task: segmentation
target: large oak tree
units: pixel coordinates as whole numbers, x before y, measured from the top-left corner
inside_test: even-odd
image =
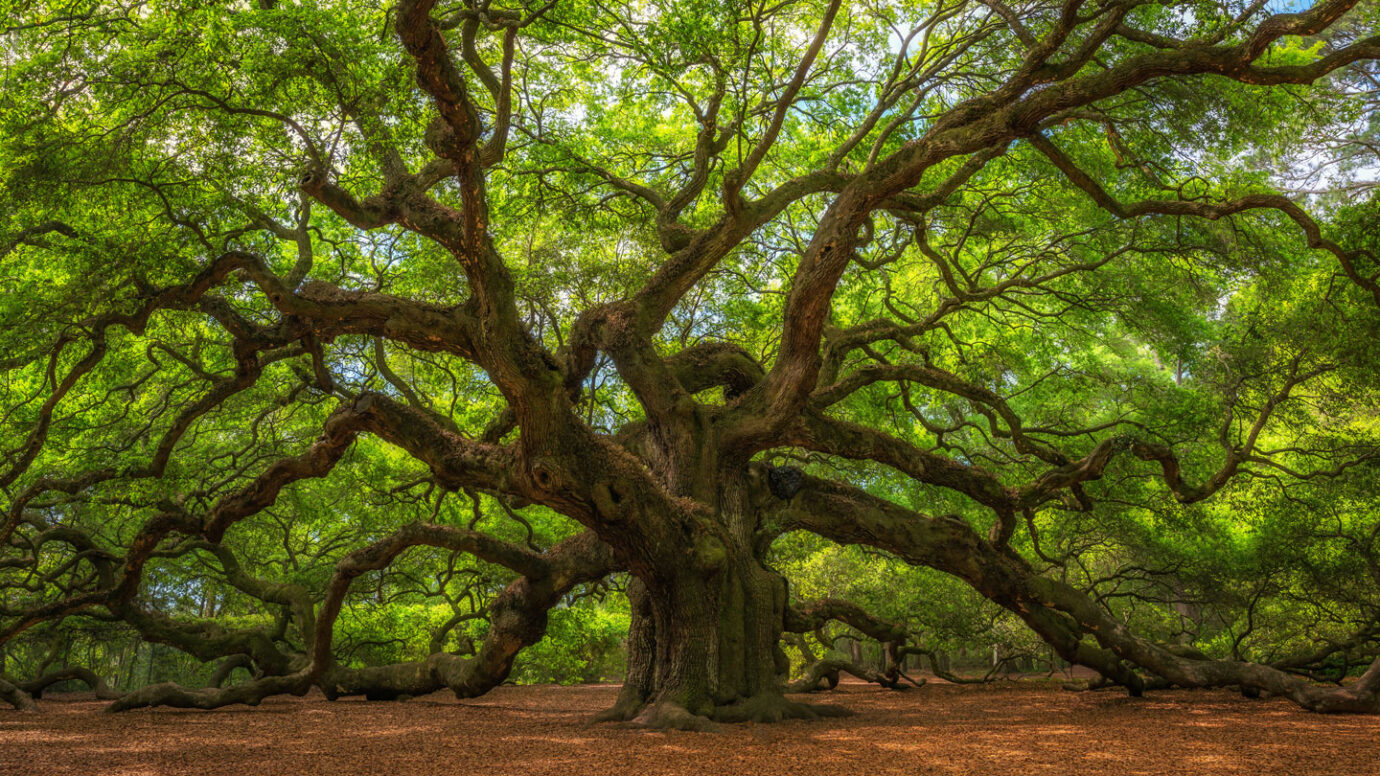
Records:
[[[626,571],[632,612],[626,685],[609,718],[680,727],[820,713],[784,698],[782,636],[838,619],[905,652],[908,634],[847,601],[799,601],[771,561],[774,544],[794,530],[871,548],[952,575],[1021,619],[1062,656],[1138,693],[1150,683],[1271,691],[1318,711],[1380,711],[1380,662],[1347,685],[1315,685],[1303,670],[1342,650],[1374,655],[1375,624],[1266,662],[1210,659],[1131,631],[1110,597],[1076,584],[1041,537],[1085,516],[1195,504],[1273,488],[1350,488],[1362,514],[1375,448],[1380,304],[1372,206],[1361,205],[1373,165],[1378,8],[1371,2],[1324,0],[1307,9],[1256,1],[591,2],[261,2],[20,3],[6,21],[0,124],[3,361],[0,643],[64,617],[116,621],[204,660],[232,657],[256,678],[224,689],[153,685],[119,697],[115,705],[220,706],[319,687],[329,695],[481,694],[505,679],[519,651],[541,639],[549,610],[580,588]],[[352,582],[422,546],[474,557],[513,574],[488,607],[489,630],[470,657],[436,649],[421,662],[346,667],[332,635]],[[318,584],[266,574],[236,541],[290,500],[344,499],[333,520],[367,526],[331,545],[332,573]],[[199,557],[229,586],[284,613],[276,631],[168,617],[149,604],[162,562]],[[372,487],[431,506],[434,516],[382,530],[351,491]],[[488,527],[528,523],[540,511],[580,527],[545,545]],[[447,493],[473,499],[474,520],[436,518]],[[1379,578],[1374,534],[1346,550]],[[4,698],[21,707],[41,685],[1,682]]]

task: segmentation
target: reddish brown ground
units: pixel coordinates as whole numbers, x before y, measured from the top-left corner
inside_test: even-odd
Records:
[[[1282,700],[1249,701],[1227,691],[1170,691],[1137,700],[1109,691],[1070,693],[1051,686],[931,687],[899,693],[857,683],[811,699],[847,706],[856,716],[816,722],[726,726],[718,733],[651,732],[586,724],[592,714],[613,702],[616,687],[504,687],[478,700],[460,702],[438,695],[403,703],[327,702],[319,697],[275,699],[256,709],[237,707],[212,712],[161,710],[102,715],[99,701],[44,699],[42,715],[0,710],[0,775],[81,774],[85,776],[315,774],[550,774],[561,776],[640,774],[843,776],[850,774],[1109,774],[1223,774],[1328,776],[1380,774],[1380,717],[1311,715]]]

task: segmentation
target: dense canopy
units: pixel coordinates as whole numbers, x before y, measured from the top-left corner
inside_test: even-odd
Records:
[[[834,684],[841,670],[897,687],[917,654],[943,675],[956,651],[1077,664],[1134,693],[1171,685],[1281,694],[1314,711],[1380,711],[1380,205],[1380,6],[1372,0],[1225,0],[824,0],[274,1],[133,0],[103,3],[22,1],[5,6],[0,121],[0,696],[22,709],[54,681],[85,680],[121,709],[155,705],[213,708],[281,693],[407,697],[446,688],[472,697],[508,680],[625,679],[610,719],[684,727],[821,714],[782,693]],[[882,646],[850,653],[840,635]]]

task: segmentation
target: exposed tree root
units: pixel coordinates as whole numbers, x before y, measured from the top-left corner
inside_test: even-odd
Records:
[[[613,707],[597,715],[593,722],[626,722],[632,727],[697,731],[711,731],[717,729],[717,723],[743,723],[747,722],[772,723],[792,719],[816,721],[823,718],[849,716],[853,713],[845,708],[829,705],[807,704],[789,700],[778,693],[764,693],[713,708],[708,716],[693,713],[676,701],[662,700],[648,704],[638,698],[636,693],[623,693]]]
[[[1075,680],[1063,683],[1061,687],[1065,690],[1078,692],[1120,687],[1129,690],[1132,697],[1143,697],[1143,691],[1168,689],[1175,685],[1161,678],[1152,676],[1144,679],[1139,688],[1128,688],[1103,676],[1098,676],[1087,680]]]
[[[11,705],[18,711],[37,712],[37,705],[29,694],[13,684],[0,678],[0,699]]]
[[[773,693],[763,693],[728,705],[717,707],[714,712],[713,717],[716,721],[728,723],[747,722],[773,723],[789,719],[801,719],[814,721],[827,717],[851,716],[852,712],[839,706],[801,703],[789,700],[781,695]]]
[[[626,722],[635,718],[646,706],[646,694],[638,687],[629,683],[625,683],[622,688],[617,699],[612,707],[596,714],[591,721],[595,723],[614,722]]]
[[[661,701],[647,706],[638,714],[629,721],[632,726],[653,729],[670,729],[703,732],[716,730],[717,726],[711,719],[694,714],[679,704],[672,701]]]

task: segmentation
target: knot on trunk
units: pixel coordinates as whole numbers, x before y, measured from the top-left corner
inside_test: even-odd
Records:
[[[801,490],[804,484],[804,473],[798,468],[786,466],[768,468],[767,476],[769,491],[779,499],[788,501]]]
[[[327,181],[328,175],[327,171],[321,166],[317,164],[312,164],[300,172],[298,179],[299,188],[308,193],[313,193],[321,190]]]
[[[602,516],[607,520],[622,520],[626,510],[624,506],[624,494],[615,482],[602,481],[594,484],[591,489],[591,495],[597,508]]]
[[[544,493],[553,493],[567,484],[561,470],[553,460],[542,457],[532,461],[529,469],[531,480],[538,490]]]

